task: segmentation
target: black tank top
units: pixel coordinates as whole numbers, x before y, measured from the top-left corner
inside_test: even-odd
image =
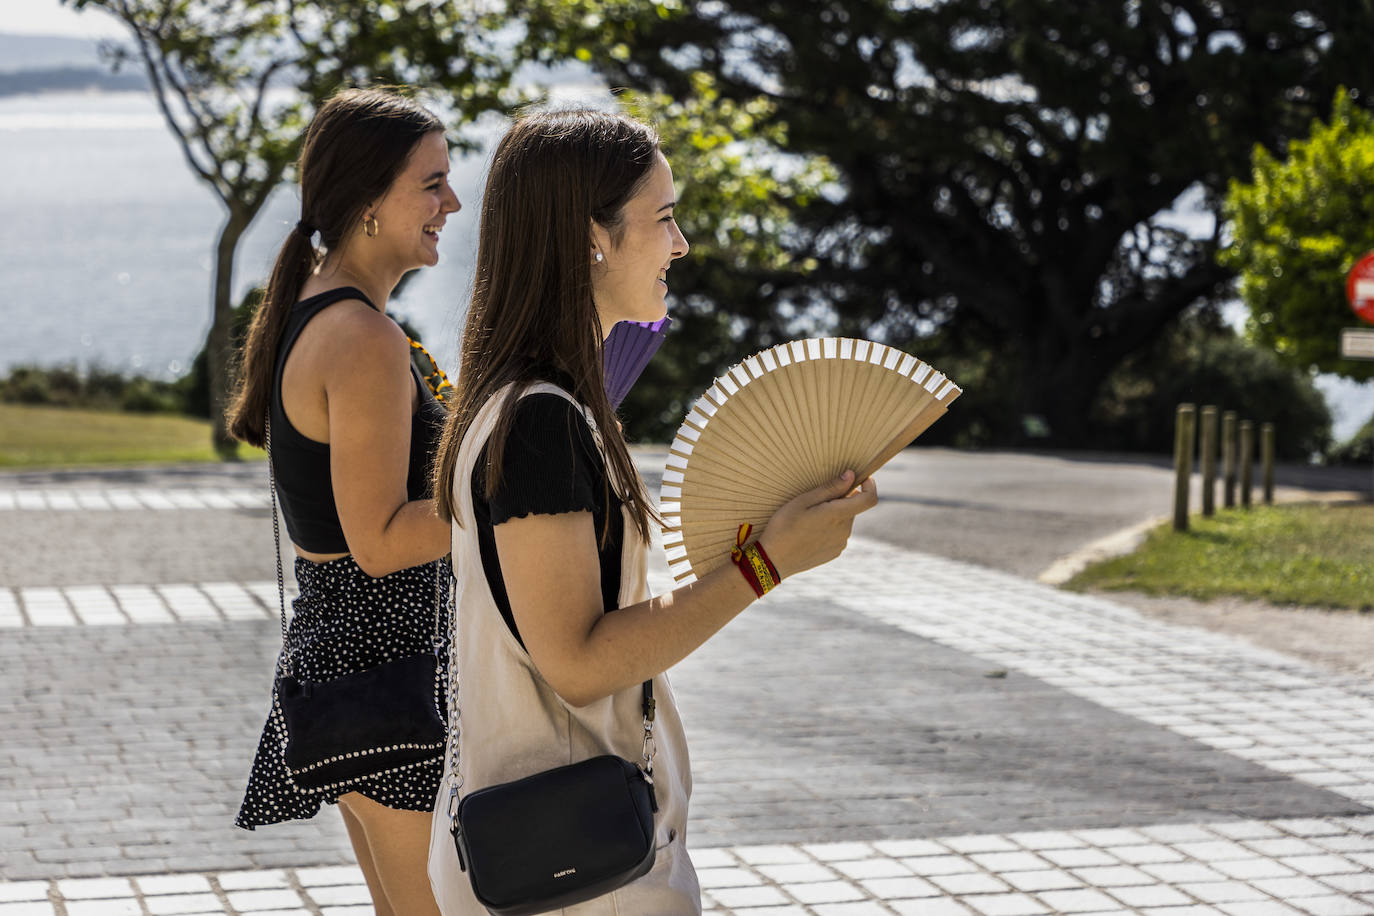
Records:
[[[317,553],[351,552],[340,524],[332,486],[329,444],[307,438],[292,426],[281,403],[281,383],[286,359],[306,324],[326,308],[342,300],[357,299],[376,309],[359,289],[344,286],[300,301],[293,306],[279,346],[271,404],[272,460],[282,512],[291,541],[304,550]],[[429,498],[431,465],[446,419],[446,409],[436,400],[416,368],[411,367],[421,402],[412,417],[407,492],[409,500]]]

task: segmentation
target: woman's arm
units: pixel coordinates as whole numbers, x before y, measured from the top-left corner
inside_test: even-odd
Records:
[[[347,544],[361,570],[376,577],[440,558],[449,551],[450,528],[436,516],[433,500],[409,501],[407,488],[413,398],[416,388],[410,369],[409,345],[404,333],[393,321],[367,307],[340,314],[330,328],[328,369],[323,372],[329,427],[330,463],[335,501]]]
[[[566,702],[580,707],[661,673],[687,656],[755,600],[755,593],[731,563],[688,585],[661,596],[609,613],[603,613],[596,534],[589,511],[513,518],[494,527],[497,550],[512,612],[525,646],[541,675]],[[784,578],[833,559],[845,548],[855,515],[877,504],[876,484],[870,479],[850,495],[852,473],[793,499],[772,517],[760,541]]]

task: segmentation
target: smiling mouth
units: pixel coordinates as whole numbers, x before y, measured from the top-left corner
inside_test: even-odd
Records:
[[[442,225],[425,225],[422,230],[425,235],[430,236],[437,240],[440,232],[443,228]]]

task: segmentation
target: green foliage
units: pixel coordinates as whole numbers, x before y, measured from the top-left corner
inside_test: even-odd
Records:
[[[1304,461],[1325,454],[1331,446],[1331,414],[1309,374],[1283,363],[1271,350],[1249,344],[1236,333],[1205,315],[1189,316],[1147,350],[1128,359],[1110,377],[1092,416],[1103,447],[1133,451],[1167,452],[1172,449],[1177,404],[1216,405],[1221,411],[1234,410],[1240,419],[1275,423],[1277,456],[1282,460]]]
[[[1232,243],[1218,255],[1222,263],[1240,273],[1240,293],[1250,312],[1248,331],[1254,339],[1275,349],[1287,362],[1360,380],[1374,378],[1374,362],[1342,359],[1339,354],[1340,329],[1359,323],[1346,302],[1346,277],[1359,257],[1374,248],[1374,114],[1359,106],[1357,93],[1338,91],[1329,121],[1313,121],[1309,137],[1291,141],[1282,160],[1262,147],[1255,147],[1249,181],[1231,180],[1224,210],[1231,223]]]
[[[1091,566],[1067,584],[1076,589],[1095,588],[1140,591],[1150,594],[1177,594],[1202,599],[1233,595],[1279,603],[1366,611],[1374,610],[1374,566],[1368,562],[1374,547],[1374,506],[1347,505],[1272,506],[1222,511],[1210,519],[1194,515],[1187,532],[1175,532],[1167,525],[1154,529],[1137,552]]]
[[[525,52],[542,60],[586,60],[613,85],[666,94],[709,121],[723,102],[769,103],[769,119],[786,127],[782,137],[757,136],[772,149],[749,153],[754,166],[820,161],[834,176],[820,194],[787,199],[773,275],[741,277],[729,260],[695,262],[678,269],[697,275],[687,293],[674,273],[675,298],[701,319],[688,348],[660,353],[683,378],[700,376],[696,363],[718,370],[785,329],[813,328],[874,337],[947,362],[982,370],[978,383],[997,385],[986,397],[1015,402],[985,415],[977,436],[991,442],[1023,441],[1027,429],[1045,429],[1054,444],[1091,444],[1090,407],[1111,371],[1167,329],[1179,314],[1226,293],[1230,274],[1215,262],[1216,237],[1196,239],[1172,227],[1164,213],[1187,190],[1215,215],[1228,178],[1245,172],[1254,143],[1277,149],[1322,112],[1337,85],[1374,85],[1374,19],[1366,5],[1339,0],[1220,0],[1206,4],[1151,0],[1106,4],[1036,2],[837,0],[800,4],[737,0],[698,4],[633,0],[532,0],[520,8],[529,33]],[[718,209],[746,206],[750,203],[726,197]],[[715,192],[708,178],[699,207]]]
[[[1374,416],[1372,416],[1352,437],[1332,450],[1329,457],[1332,463],[1341,464],[1368,465],[1374,462]]]
[[[96,366],[83,373],[73,366],[45,368],[33,366],[19,366],[12,369],[8,377],[0,381],[0,402],[66,408],[84,408],[149,413],[183,412],[185,406],[179,383],[159,381],[140,376],[128,376]]]

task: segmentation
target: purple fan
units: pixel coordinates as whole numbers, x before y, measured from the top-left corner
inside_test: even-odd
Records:
[[[605,386],[612,410],[618,407],[662,343],[665,334],[672,319],[666,316],[656,322],[639,322],[623,321],[616,324],[604,344],[604,370]]]

